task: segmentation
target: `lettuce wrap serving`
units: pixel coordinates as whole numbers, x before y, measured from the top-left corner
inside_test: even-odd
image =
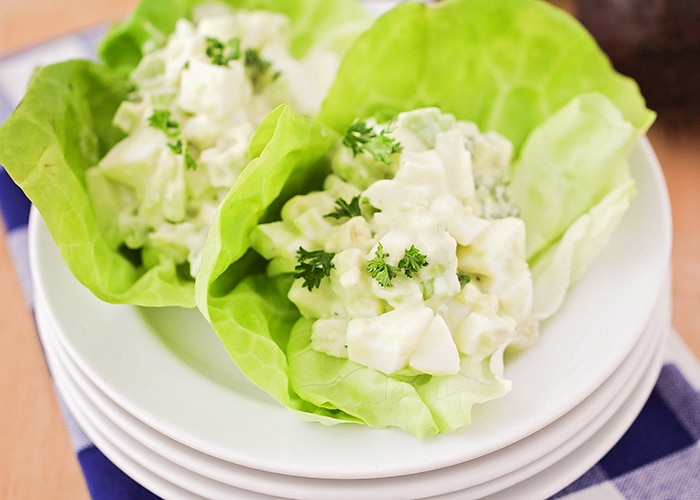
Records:
[[[24,99],[0,129],[0,162],[40,212],[71,271],[92,292],[104,301],[149,306],[194,306],[194,280],[203,243],[214,211],[240,171],[255,156],[248,146],[264,117],[283,102],[304,115],[315,115],[346,46],[369,21],[360,4],[353,0],[293,0],[289,1],[235,0],[214,3],[197,0],[171,1],[166,8],[157,0],[143,0],[128,19],[110,29],[98,47],[102,62],[74,60],[37,69],[33,76]]]
[[[471,423],[471,407],[507,393],[511,384],[504,376],[503,351],[510,346],[529,346],[537,337],[536,327],[494,341],[485,352],[479,336],[472,352],[467,344],[443,371],[410,357],[421,349],[425,331],[440,331],[426,326],[406,352],[389,363],[375,362],[367,345],[386,346],[384,333],[400,336],[415,325],[392,312],[408,312],[388,299],[387,289],[407,287],[427,301],[447,287],[489,295],[484,302],[499,310],[491,316],[477,316],[473,301],[460,310],[465,324],[504,318],[504,324],[534,325],[557,312],[569,287],[582,276],[624,214],[635,192],[627,161],[629,151],[654,120],[634,82],[616,73],[590,35],[569,14],[536,0],[449,0],[433,4],[401,4],[383,16],[348,49],[316,123],[304,121],[288,108],[282,108],[266,122],[268,144],[259,132],[261,154],[248,166],[223,202],[209,233],[196,286],[196,302],[241,370],[258,386],[305,419],[325,422],[358,422],[373,427],[399,427],[419,437],[452,431]],[[517,236],[523,227],[525,241],[504,245],[526,265],[519,267],[526,289],[527,316],[511,321],[503,317],[504,300],[488,294],[498,272],[449,270],[449,285],[438,287],[439,273],[425,277],[431,266],[430,238],[377,235],[368,251],[356,253],[355,277],[383,296],[367,305],[385,320],[362,328],[339,322],[331,310],[327,331],[315,340],[313,309],[326,304],[326,295],[315,295],[340,268],[349,269],[331,243],[299,235],[336,225],[334,213],[358,222],[353,235],[378,216],[388,217],[382,204],[393,191],[377,196],[374,182],[419,178],[399,173],[413,160],[398,146],[379,155],[402,166],[386,169],[376,155],[396,126],[400,137],[419,137],[410,155],[428,153],[442,158],[443,136],[458,137],[465,146],[455,154],[470,165],[478,145],[466,129],[496,134],[509,142],[510,153],[503,180],[486,185],[486,198],[515,208],[489,215],[481,204],[477,226],[505,222]],[[292,184],[313,199],[323,182],[335,185],[322,211],[304,197],[290,198]],[[349,133],[365,150],[336,166],[338,155],[347,155]],[[435,118],[411,120],[409,135],[400,135],[406,115],[420,111]],[[490,252],[458,241],[457,254],[475,251],[488,261]],[[351,336],[359,332],[372,340],[351,352]],[[476,193],[484,184],[474,176],[465,185]],[[363,185],[366,165],[373,165],[375,178]],[[461,225],[463,218],[456,216],[437,225]],[[414,225],[410,220],[393,219],[397,228]],[[460,197],[458,184],[442,183]],[[445,197],[437,196],[428,205],[441,206]],[[329,173],[339,174],[343,182],[330,181]],[[448,154],[441,163],[455,164]]]

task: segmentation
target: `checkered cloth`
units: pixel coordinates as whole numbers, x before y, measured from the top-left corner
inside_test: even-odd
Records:
[[[652,394],[639,416],[628,431],[600,462],[572,484],[553,497],[574,500],[654,499],[700,500],[700,365],[675,333],[671,337],[666,361]],[[94,58],[96,43],[104,30],[100,28],[63,37],[10,56],[0,60],[0,123],[5,120],[23,96],[29,76],[36,66],[73,58]],[[108,460],[83,432],[57,394],[63,409],[66,425],[92,497],[101,500],[148,499],[157,497],[134,481]],[[7,232],[7,242],[29,306],[32,300],[27,250],[27,226],[30,203],[0,166],[0,205]]]

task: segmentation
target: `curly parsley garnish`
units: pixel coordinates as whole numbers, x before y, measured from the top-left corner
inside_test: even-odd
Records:
[[[387,135],[390,130],[384,129],[378,134],[364,122],[357,120],[349,126],[343,139],[343,145],[350,148],[354,157],[363,152],[367,152],[376,160],[390,165],[392,161],[392,154],[397,153],[402,151],[402,145],[395,139]]]
[[[322,250],[308,251],[300,246],[297,251],[297,259],[298,263],[295,267],[296,272],[293,276],[298,279],[303,279],[303,286],[310,291],[314,288],[318,288],[324,277],[329,277],[331,270],[334,266],[332,262],[335,254],[330,252],[326,252]]]
[[[428,265],[425,254],[422,254],[413,244],[409,249],[405,251],[404,255],[397,265],[398,269],[403,270],[404,274],[409,278],[413,277],[421,268]]]
[[[362,215],[360,204],[360,195],[355,195],[349,203],[341,198],[335,199],[335,207],[334,211],[324,215],[324,217],[331,218],[338,220],[344,218],[350,218]]]
[[[349,202],[340,197],[335,200],[335,206],[334,211],[324,214],[324,217],[337,220],[346,219],[350,219],[354,217],[360,216],[366,219],[371,218],[376,213],[381,211],[381,210],[373,206],[367,198],[362,198],[361,195],[356,195]]]
[[[230,39],[225,43],[218,39],[211,37],[206,37],[206,53],[213,65],[226,66],[231,61],[240,59],[241,55],[240,39],[236,37]]]
[[[242,59],[245,67],[248,78],[258,87],[276,80],[280,75],[280,71],[272,71],[272,62],[262,58],[258,49],[252,48],[247,48],[243,51],[241,47],[241,43],[240,38],[234,37],[224,43],[219,39],[211,37],[206,37],[206,54],[213,65],[226,66],[232,61]]]
[[[171,112],[166,109],[154,109],[153,113],[148,119],[149,126],[163,131],[170,137],[174,137],[178,135],[180,130],[179,124],[171,118]]]
[[[392,280],[396,275],[396,267],[386,262],[386,258],[390,254],[383,252],[383,246],[380,241],[375,252],[375,257],[367,262],[366,268],[372,278],[376,280],[382,288],[391,288],[393,285]]]
[[[154,109],[153,113],[148,119],[149,126],[163,131],[169,137],[175,139],[175,142],[168,143],[168,147],[176,154],[180,155],[184,155],[186,167],[189,169],[196,169],[197,165],[196,161],[192,155],[188,146],[182,139],[178,137],[180,133],[180,127],[179,123],[172,119],[170,110],[164,109]]]
[[[177,141],[173,143],[168,143],[168,147],[176,154],[180,155],[184,155],[185,160],[185,164],[187,168],[193,170],[197,168],[197,164],[195,159],[191,154],[189,146],[183,143],[182,139],[177,139]]]
[[[260,55],[259,50],[252,48],[245,49],[244,62],[248,76],[252,81],[254,85],[262,85],[276,80],[282,74],[278,71],[272,71],[272,64],[270,61],[263,59]]]
[[[413,244],[409,249],[405,250],[404,255],[399,261],[396,266],[389,264],[385,259],[390,255],[384,251],[382,243],[380,241],[375,252],[375,257],[367,262],[366,268],[371,277],[376,280],[381,287],[385,288],[389,288],[393,287],[392,279],[396,277],[399,272],[403,272],[406,277],[411,278],[423,267],[428,265],[426,255],[422,254]]]

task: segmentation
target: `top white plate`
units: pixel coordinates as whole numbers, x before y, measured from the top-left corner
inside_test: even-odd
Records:
[[[513,391],[505,397],[477,408],[471,427],[422,441],[398,430],[375,430],[352,424],[328,427],[300,421],[245,379],[230,360],[215,335],[196,310],[148,309],[103,303],[81,286],[65,266],[41,218],[34,212],[30,222],[29,245],[35,292],[40,295],[58,329],[57,335],[90,379],[118,404],[138,418],[172,438],[205,453],[241,465],[284,474],[324,478],[370,478],[415,473],[472,460],[513,443],[558,419],[596,390],[616,370],[638,340],[662,290],[670,258],[671,238],[670,206],[661,170],[646,138],[637,145],[630,160],[639,193],[614,236],[584,278],[570,292],[560,312],[543,326],[541,339],[533,348],[508,362],[505,375],[513,381]]]
[[[128,455],[151,471],[206,496],[197,485],[205,481],[211,486],[242,488],[274,496],[287,498],[353,500],[359,497],[390,499],[423,498],[459,491],[462,498],[479,498],[526,479],[544,469],[557,464],[558,473],[555,485],[567,484],[595,463],[619,438],[626,426],[620,423],[620,417],[629,425],[652,388],[640,389],[640,379],[651,377],[651,386],[656,378],[661,360],[650,362],[665,351],[659,347],[664,343],[669,322],[668,315],[670,295],[666,292],[657,306],[650,322],[630,354],[612,375],[588,399],[542,430],[504,448],[474,460],[428,472],[383,478],[340,480],[329,480],[283,475],[242,467],[198,452],[164,436],[126,412],[95,387],[65,351],[58,340],[41,304],[37,304],[36,317],[45,350],[57,385],[74,415],[100,448],[121,467],[119,451]],[[559,468],[557,462],[583,445],[590,451],[581,455],[578,461],[568,460],[569,467]],[[234,499],[235,493],[222,490],[213,497]],[[598,432],[614,422],[620,433]],[[543,498],[561,489],[542,484],[550,493],[537,496]],[[596,446],[590,447],[591,440],[595,440]]]

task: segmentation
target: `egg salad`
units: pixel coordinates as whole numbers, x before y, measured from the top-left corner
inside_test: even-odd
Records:
[[[525,254],[525,227],[510,196],[507,174],[513,150],[509,141],[495,132],[480,132],[476,124],[458,120],[436,108],[422,108],[398,114],[390,123],[354,122],[332,156],[332,173],[326,178],[323,190],[293,197],[283,207],[280,221],[260,225],[251,233],[251,246],[269,261],[268,275],[293,274],[296,279],[287,295],[305,318],[313,319],[310,347],[319,352],[350,360],[390,375],[451,375],[459,372],[462,357],[484,361],[513,342],[536,338],[538,323],[532,313],[533,283]]]
[[[258,126],[275,107],[284,102],[301,114],[315,115],[336,71],[339,56],[329,51],[310,51],[303,60],[292,58],[287,47],[288,18],[276,12],[234,10],[222,4],[206,4],[195,9],[194,20],[178,19],[174,32],[162,46],[147,52],[129,77],[134,90],[117,112],[113,123],[126,134],[87,174],[87,185],[99,218],[114,241],[122,242],[126,249],[138,250],[146,268],[150,268],[163,258],[173,259],[193,277],[197,274],[207,233],[217,207],[249,160],[248,150],[251,139]]]

